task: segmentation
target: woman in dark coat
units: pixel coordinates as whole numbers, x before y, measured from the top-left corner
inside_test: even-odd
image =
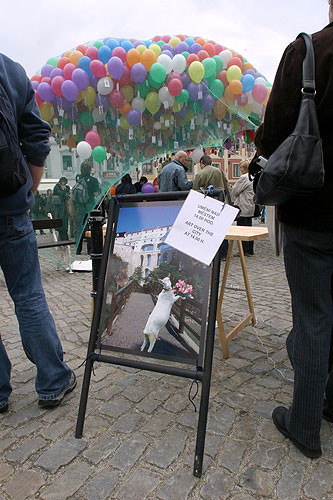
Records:
[[[67,202],[70,196],[70,189],[67,183],[68,181],[66,177],[61,177],[58,182],[53,189],[53,202],[55,217],[62,219],[62,225],[58,230],[57,228],[58,233],[59,241],[63,241],[68,240],[68,215]]]
[[[121,182],[116,188],[116,195],[123,194],[135,194],[136,190],[133,184],[132,185],[132,180],[129,174],[126,174],[126,175],[122,177]]]

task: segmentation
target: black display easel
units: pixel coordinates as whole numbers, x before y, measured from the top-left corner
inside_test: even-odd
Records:
[[[115,237],[115,233],[112,222],[108,224],[103,248],[103,227],[104,219],[100,211],[92,211],[89,220],[91,228],[91,234],[93,270],[93,288],[92,295],[94,299],[94,311],[87,353],[76,428],[75,438],[82,438],[91,374],[94,362],[101,362],[124,366],[183,377],[202,381],[202,387],[197,434],[193,474],[197,477],[201,477],[206,432],[212,365],[215,330],[215,323],[218,295],[220,268],[220,249],[213,260],[212,266],[208,315],[208,323],[205,341],[204,360],[203,366],[196,369],[162,365],[140,360],[122,358],[115,356],[107,355],[96,352],[99,326],[102,307],[105,279],[107,267],[109,250]],[[120,200],[125,203],[130,202],[183,200],[188,196],[188,191],[184,192],[175,192],[127,195],[111,198],[108,214],[109,221],[114,221],[115,213]],[[216,190],[212,195],[222,201],[224,200],[224,191]],[[212,194],[206,192],[202,195]]]

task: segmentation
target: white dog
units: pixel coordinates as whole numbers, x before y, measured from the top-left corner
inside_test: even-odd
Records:
[[[159,295],[157,302],[152,312],[149,317],[143,332],[144,336],[144,340],[141,349],[142,352],[149,341],[149,345],[148,352],[152,352],[154,346],[160,331],[166,324],[170,316],[172,305],[181,297],[173,293],[169,273],[169,276],[159,281],[163,286],[163,289]]]

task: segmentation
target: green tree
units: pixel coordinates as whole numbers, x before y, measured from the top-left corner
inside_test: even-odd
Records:
[[[136,267],[133,273],[129,278],[129,280],[131,280],[135,281],[140,284],[143,280],[143,274],[142,269],[139,265],[138,267]]]

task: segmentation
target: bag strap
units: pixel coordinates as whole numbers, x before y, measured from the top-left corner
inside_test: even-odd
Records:
[[[306,98],[310,95],[314,96],[316,92],[315,81],[315,59],[312,40],[312,36],[303,32],[298,36],[302,36],[304,40],[306,48],[306,53],[305,57],[303,61],[302,87],[302,95],[306,94]]]

